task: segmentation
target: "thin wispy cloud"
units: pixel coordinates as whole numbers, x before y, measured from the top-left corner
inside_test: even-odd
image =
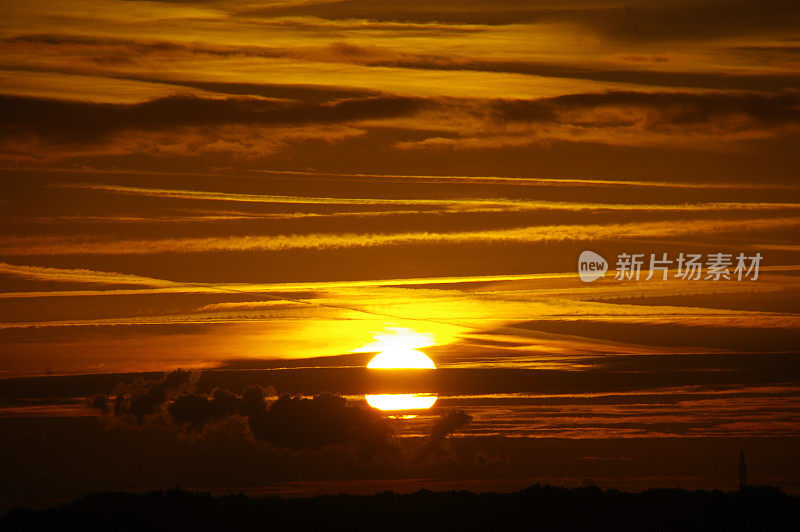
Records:
[[[618,180],[598,178],[545,178],[466,175],[429,175],[407,174],[365,173],[345,173],[284,170],[248,170],[249,174],[276,175],[333,176],[361,178],[398,179],[406,180],[410,179],[433,182],[451,182],[526,186],[605,187],[639,188],[692,189],[726,189],[730,190],[743,189],[789,189],[800,188],[796,185],[786,184],[767,184],[751,182],[696,182],[651,180],[646,181],[636,180]]]
[[[800,219],[796,218],[754,219],[681,221],[594,225],[561,225],[521,227],[510,229],[440,233],[433,232],[342,234],[312,234],[269,236],[249,235],[244,236],[152,239],[99,240],[94,237],[51,238],[47,237],[7,237],[1,240],[5,254],[11,256],[42,255],[133,255],[167,253],[194,253],[232,251],[282,251],[300,249],[329,249],[360,248],[409,244],[457,244],[507,242],[525,243],[636,238],[663,238],[693,235],[723,234],[742,231],[789,230],[800,226]]]
[[[0,262],[0,274],[4,274],[33,280],[53,282],[86,283],[110,285],[136,285],[165,288],[180,285],[176,282],[123,273],[98,271],[80,268],[76,269],[46,267],[23,265],[17,265]]]
[[[453,211],[466,212],[484,212],[534,210],[569,210],[652,211],[682,211],[695,212],[737,210],[775,210],[800,209],[800,203],[727,202],[669,204],[647,204],[601,203],[531,200],[525,200],[506,198],[486,199],[470,198],[456,199],[404,198],[365,198],[286,196],[236,193],[192,190],[159,189],[97,184],[53,185],[59,187],[100,191],[129,195],[194,200],[274,204],[335,205],[387,205],[445,207]],[[307,215],[297,213],[290,214],[274,215],[284,217],[299,217]],[[352,213],[352,215],[373,215],[376,213]],[[605,182],[600,184],[622,184]],[[336,213],[341,216],[345,213]]]

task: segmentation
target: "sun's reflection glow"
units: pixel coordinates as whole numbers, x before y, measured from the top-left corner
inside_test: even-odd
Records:
[[[365,396],[368,404],[373,407],[383,411],[422,410],[431,408],[437,400],[437,395],[433,394],[381,394],[371,395],[369,394]]]

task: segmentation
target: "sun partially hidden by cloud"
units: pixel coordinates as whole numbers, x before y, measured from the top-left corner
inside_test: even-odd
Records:
[[[366,366],[371,369],[436,369],[435,364],[427,355],[414,348],[435,345],[433,335],[420,333],[411,329],[398,327],[387,328],[387,333],[375,335],[373,342],[357,351],[366,352],[377,350],[381,351]],[[429,393],[408,393],[404,394],[366,394],[365,398],[368,404],[374,408],[384,411],[398,411],[421,410],[432,408],[437,399],[437,395]]]

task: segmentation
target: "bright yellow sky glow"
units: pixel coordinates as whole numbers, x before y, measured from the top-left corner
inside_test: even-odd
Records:
[[[435,345],[437,343],[432,334],[421,333],[409,328],[399,327],[387,327],[382,333],[373,335],[374,341],[355,350],[355,352],[375,352],[399,349],[418,349],[424,347]]]
[[[375,335],[373,342],[356,350],[356,352],[380,352],[368,363],[367,368],[396,369],[435,369],[435,365],[431,359],[417,348],[429,346],[436,343],[432,335],[420,333],[411,329],[398,327],[387,328],[385,333]]]
[[[431,408],[437,400],[437,396],[432,394],[380,394],[376,395],[365,395],[366,399],[369,405],[383,411],[418,410]]]

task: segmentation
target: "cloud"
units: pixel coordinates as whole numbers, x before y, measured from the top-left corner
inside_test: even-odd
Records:
[[[775,210],[800,208],[800,203],[730,202],[668,204],[664,203],[639,204],[635,203],[599,203],[537,200],[502,198],[450,198],[446,199],[379,197],[321,197],[250,194],[196,190],[163,189],[97,184],[53,185],[57,188],[81,189],[127,195],[179,199],[250,203],[276,204],[329,205],[422,207],[427,210],[386,211],[386,215],[407,214],[412,213],[417,214],[468,213],[507,212],[532,210],[599,211],[678,211],[699,212],[737,210]],[[304,217],[378,216],[379,212],[362,211],[340,213],[290,213],[273,215],[277,217],[295,218]],[[566,183],[589,184],[589,180],[566,180]],[[527,180],[521,179],[522,183],[541,182],[545,180]],[[599,181],[599,185],[611,183]],[[730,185],[735,188],[740,185]]]
[[[503,123],[516,122],[581,124],[585,127],[629,127],[638,123],[644,128],[652,130],[724,123],[735,119],[741,122],[740,127],[775,127],[787,125],[800,125],[800,91],[788,89],[775,94],[752,93],[712,92],[708,93],[611,91],[600,93],[573,94],[536,100],[498,101],[492,105],[493,119]],[[631,112],[644,113],[639,117],[630,117]]]
[[[180,285],[181,283],[161,279],[157,279],[130,274],[114,272],[105,272],[80,268],[74,269],[58,268],[12,264],[0,262],[0,274],[11,275],[38,281],[77,283],[88,283],[106,285],[129,285],[167,288]]]
[[[446,438],[457,430],[469,424],[472,420],[472,416],[462,410],[451,410],[442,414],[438,420],[434,424],[430,435],[423,445],[417,451],[417,458],[423,458],[432,457],[436,458],[448,455],[443,445]]]
[[[489,175],[429,175],[407,174],[367,173],[342,173],[303,171],[285,171],[254,171],[258,174],[279,174],[311,176],[334,176],[356,178],[363,178],[416,180],[425,183],[451,182],[473,184],[496,184],[522,186],[536,186],[603,187],[613,187],[697,189],[755,189],[762,188],[773,189],[777,187],[785,189],[790,188],[800,188],[793,185],[770,184],[746,182],[696,182],[651,180],[647,181],[605,179],[597,178],[552,178],[530,177],[513,177]]]
[[[166,288],[160,287],[162,282],[174,283],[155,278],[141,278],[152,281],[142,283],[152,288],[91,290],[61,290],[0,293],[0,299],[83,296],[202,293],[210,294],[223,293],[266,293],[271,292],[292,293],[345,288],[364,288],[386,286],[416,286],[520,280],[574,278],[574,271],[562,273],[543,273],[500,275],[406,278],[361,280],[347,281],[324,281],[276,283],[213,283],[179,282],[174,286]],[[53,277],[40,276],[36,280],[59,280],[62,271],[68,273],[74,270],[53,268]],[[100,274],[101,284],[105,284],[104,272],[95,272]],[[91,283],[96,282],[89,276],[84,282]],[[283,296],[280,301],[286,302]]]
[[[364,44],[358,41],[343,40],[320,46],[289,47],[228,45],[81,37],[60,34],[46,35],[20,35],[0,41],[2,47],[11,52],[58,56],[71,55],[76,59],[68,66],[61,66],[58,71],[89,76],[96,75],[97,64],[125,62],[137,65],[144,72],[106,72],[107,79],[146,82],[165,86],[184,87],[216,93],[322,102],[345,98],[380,96],[380,91],[362,87],[343,87],[308,84],[279,84],[229,81],[212,81],[154,74],[147,67],[149,62],[248,58],[254,60],[284,59],[301,62],[322,63],[326,62],[402,69],[521,74],[532,76],[668,87],[691,87],[728,90],[778,91],[787,87],[796,87],[800,78],[798,74],[779,68],[756,71],[752,70],[717,72],[712,69],[699,70],[683,67],[682,56],[673,53],[657,54],[616,54],[588,64],[578,59],[540,59],[491,57],[396,50],[390,47]],[[773,56],[778,52],[791,53],[791,48],[750,46],[731,49],[734,56],[744,53],[752,55]],[[301,28],[307,25],[307,19],[294,19],[294,24],[283,18],[284,24]],[[333,20],[316,24],[322,29],[336,29],[338,23]],[[442,31],[458,31],[458,26],[439,25]],[[430,25],[427,31],[436,34],[436,25]],[[463,27],[465,31],[479,31],[468,27]],[[664,64],[669,64],[671,69],[665,71]]]
[[[578,59],[557,60],[553,59],[537,60],[526,59],[484,58],[458,54],[445,55],[426,53],[402,52],[383,47],[358,45],[343,41],[334,43],[327,49],[308,50],[305,55],[321,61],[344,62],[371,66],[409,69],[521,74],[530,76],[589,80],[601,82],[636,84],[646,86],[651,90],[653,86],[684,88],[690,87],[726,90],[777,91],[790,87],[797,87],[800,75],[792,72],[778,69],[755,72],[749,70],[720,73],[709,69],[700,71],[681,68],[682,62],[673,54],[653,55],[629,54],[613,55],[587,65]],[[663,63],[670,63],[671,69],[664,69]]]
[[[265,396],[276,394],[274,389],[250,384],[239,396],[222,388],[215,388],[209,396],[197,392],[197,383],[201,373],[179,369],[154,378],[142,377],[130,382],[121,382],[116,385],[111,395],[113,399],[113,413],[115,417],[141,425],[148,417],[166,412],[178,426],[193,431],[201,429],[205,424],[234,415],[246,415],[266,409]],[[111,412],[112,398],[106,395],[98,394],[88,398],[87,405],[104,413]]]
[[[392,431],[385,419],[377,412],[359,405],[349,405],[343,397],[322,393],[311,398],[295,397],[283,395],[267,409],[250,415],[249,422],[250,429],[257,438],[267,441],[277,448],[302,449],[315,449],[330,445],[345,444],[356,444],[362,457],[369,458],[379,452],[388,450]]]
[[[343,397],[326,393],[322,393],[309,398],[284,394],[268,405],[265,398],[275,394],[275,389],[250,385],[239,395],[222,388],[215,388],[210,395],[196,392],[196,384],[199,373],[177,370],[159,379],[140,378],[129,384],[121,383],[116,386],[113,413],[124,422],[127,418],[140,426],[148,417],[166,413],[179,429],[197,435],[209,424],[235,416],[245,416],[250,432],[254,438],[268,443],[276,449],[298,450],[312,450],[334,445],[354,445],[362,458],[367,459],[391,449],[392,428],[380,413],[361,404],[351,404]],[[105,413],[109,411],[110,399],[102,394],[89,399],[88,405]],[[448,435],[440,429],[434,429],[438,440]]]
[[[396,126],[379,142],[398,151],[413,149],[500,149],[546,143],[557,140],[640,146],[668,145],[721,146],[728,142],[797,134],[800,124],[800,91],[789,89],[774,93],[728,92],[652,92],[618,91],[570,94],[540,99],[474,99],[433,96],[415,97],[388,95],[353,97],[321,102],[249,97],[214,98],[188,95],[178,95],[129,104],[98,103],[0,95],[0,135],[3,139],[5,158],[12,160],[75,158],[105,155],[147,154],[161,158],[221,154],[244,160],[268,156],[314,140],[331,144],[367,134],[390,124]]]
[[[129,383],[119,383],[114,390],[113,410],[111,409],[112,399],[104,395],[96,395],[89,398],[86,404],[104,413],[112,412],[120,422],[141,426],[147,421],[166,416],[172,421],[174,429],[201,438],[213,435],[215,430],[206,428],[232,418],[245,419],[250,435],[278,450],[311,451],[331,446],[353,446],[361,459],[371,459],[377,455],[394,456],[400,451],[393,438],[394,433],[391,425],[382,413],[366,406],[364,402],[350,402],[343,397],[325,392],[310,397],[294,396],[285,393],[268,404],[268,398],[275,395],[275,388],[249,384],[240,395],[219,387],[208,394],[197,392],[198,372],[177,370],[157,378],[141,378]],[[460,409],[444,413],[432,426],[430,435],[416,452],[439,457],[444,455],[443,441],[451,434],[471,421],[471,416]]]
[[[229,302],[213,303],[204,305],[196,309],[197,312],[213,312],[218,311],[241,310],[266,309],[277,307],[283,308],[287,308],[295,306],[299,306],[302,304],[294,301],[278,299],[279,300],[257,301]]]
[[[166,374],[161,378],[154,379],[142,378],[137,379],[131,383],[119,383],[112,392],[115,397],[113,411],[115,416],[123,418],[131,417],[139,424],[143,423],[146,417],[159,411],[169,398],[170,394],[194,388],[199,374],[179,369]],[[108,401],[95,396],[90,405],[102,409],[108,405]]]
[[[443,414],[434,426],[431,435],[431,439],[440,441],[450,434],[454,432],[459,428],[466,425],[472,420],[472,416],[461,410],[454,410]]]
[[[4,95],[0,95],[0,135],[11,136],[28,133],[63,143],[98,141],[115,132],[127,130],[159,131],[173,128],[236,125],[265,126],[279,126],[313,124],[331,124],[357,120],[389,118],[413,114],[421,108],[423,101],[416,98],[393,96],[351,98],[322,103],[317,103],[251,98],[229,98],[215,99],[192,96],[173,96],[132,104],[95,103]]]
[[[281,251],[299,249],[328,249],[359,248],[413,244],[454,244],[511,242],[521,243],[601,240],[606,239],[665,238],[678,236],[728,233],[742,231],[788,230],[800,226],[800,219],[793,217],[726,220],[722,219],[684,220],[656,222],[568,225],[547,225],[488,230],[445,232],[303,234],[270,236],[248,235],[225,237],[152,239],[102,241],[92,237],[8,237],[0,240],[7,256],[52,255],[139,255],[163,253],[198,253],[228,251]]]
[[[424,24],[428,23],[498,25],[536,24],[563,24],[582,27],[609,40],[646,42],[670,40],[686,40],[794,30],[798,19],[798,6],[790,0],[769,0],[756,4],[742,0],[682,0],[624,5],[607,0],[559,2],[556,6],[539,0],[503,1],[480,0],[467,5],[457,0],[446,0],[433,3],[420,0],[402,2],[359,0],[341,0],[297,3],[255,8],[240,12],[241,15],[270,17],[311,16],[334,20],[359,19],[406,22]]]
[[[462,112],[472,116],[472,122],[464,125],[457,132],[441,131],[435,136],[398,141],[393,145],[400,150],[423,149],[440,150],[497,149],[540,145],[555,141],[579,142],[623,146],[673,146],[710,149],[723,148],[733,142],[784,136],[791,139],[800,132],[800,91],[788,89],[775,93],[735,92],[655,92],[615,91],[570,94],[547,98],[511,100],[498,99],[463,107]]]
[[[237,414],[245,414],[245,401],[240,397],[224,389],[218,388],[213,391],[210,398],[206,395],[194,393],[179,396],[168,405],[167,411],[176,423],[187,426],[189,430],[199,430],[207,423]],[[247,390],[248,397],[257,392]],[[261,392],[261,398],[263,403],[263,392]]]
[[[87,399],[87,406],[96,409],[105,414],[109,413],[111,408],[111,402],[108,396],[100,394],[96,394],[91,396]]]

